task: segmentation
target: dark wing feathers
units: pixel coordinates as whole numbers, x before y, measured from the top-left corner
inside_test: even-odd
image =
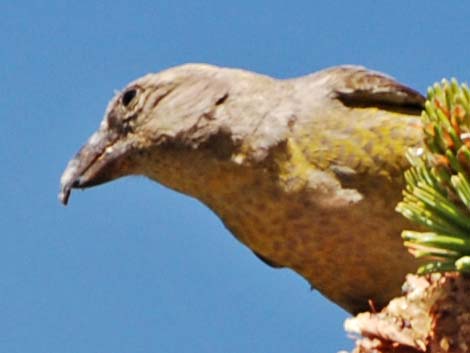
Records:
[[[338,81],[334,83],[336,98],[342,102],[345,106],[352,107],[369,107],[373,106],[386,110],[415,115],[419,115],[424,107],[425,98],[418,92],[408,87],[401,84],[392,78],[381,73],[368,70],[362,67],[352,66],[342,66],[326,70],[330,72],[335,71],[333,77],[337,77]]]

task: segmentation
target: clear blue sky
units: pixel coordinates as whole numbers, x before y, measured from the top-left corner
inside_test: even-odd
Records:
[[[67,161],[97,127],[113,91],[145,73],[188,62],[201,62],[240,67],[279,77],[296,76],[336,64],[353,63],[384,71],[422,91],[436,80],[453,76],[465,81],[470,75],[468,40],[470,5],[464,2],[372,1],[337,2],[293,1],[99,1],[4,1],[0,15],[0,159],[1,165],[0,230],[0,352],[68,353],[219,352],[333,352],[353,346],[341,328],[346,313],[311,290],[304,280],[288,270],[274,270],[264,265],[226,231],[220,221],[200,203],[137,176],[74,194],[67,209],[58,203],[59,179]]]

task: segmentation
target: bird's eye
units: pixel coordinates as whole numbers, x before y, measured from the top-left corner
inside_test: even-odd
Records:
[[[137,90],[134,88],[127,90],[122,96],[122,104],[126,107],[128,106],[130,102],[134,99],[137,94]]]

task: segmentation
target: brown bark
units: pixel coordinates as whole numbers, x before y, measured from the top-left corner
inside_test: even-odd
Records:
[[[353,353],[462,353],[470,352],[470,277],[457,273],[448,273],[443,275],[437,274],[420,277],[413,275],[408,275],[404,287],[405,294],[401,297],[393,299],[382,311],[377,313],[369,312],[360,314],[353,318],[346,320],[345,327],[347,332],[360,336],[356,341],[356,346]]]

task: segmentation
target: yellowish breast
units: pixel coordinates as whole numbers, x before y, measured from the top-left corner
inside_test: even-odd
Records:
[[[261,165],[242,165],[209,157],[202,151],[172,150],[160,153],[144,174],[163,184],[200,200],[215,212],[237,239],[257,253],[281,266],[291,268],[309,281],[311,285],[328,297],[350,311],[366,309],[370,298],[379,306],[385,304],[391,297],[399,293],[405,274],[416,269],[415,261],[404,249],[399,233],[408,223],[393,210],[401,195],[401,186],[385,178],[378,177],[369,181],[370,190],[366,190],[365,198],[357,204],[337,209],[324,209],[315,202],[315,191],[303,189],[288,192],[280,186],[278,170]]]

